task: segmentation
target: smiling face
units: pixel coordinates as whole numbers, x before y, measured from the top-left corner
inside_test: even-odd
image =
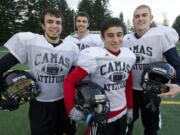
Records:
[[[48,13],[48,15],[47,13],[44,17],[44,24],[42,24],[42,27],[44,31],[45,37],[50,43],[58,43],[60,38],[60,35],[62,31],[62,18],[58,17],[57,17],[54,15]]]
[[[89,25],[88,18],[84,16],[78,16],[76,19],[76,26],[78,33],[85,33],[88,29]]]
[[[134,11],[133,18],[133,24],[135,28],[136,32],[139,36],[142,36],[145,32],[149,30],[151,22],[153,18],[152,14],[151,16],[151,11],[149,7],[147,6],[141,6],[135,9],[137,10]]]
[[[111,27],[110,27],[105,31],[103,36],[101,36],[102,39],[104,43],[106,49],[112,52],[117,52],[119,51],[122,44],[123,38],[123,28],[118,26],[113,26]]]

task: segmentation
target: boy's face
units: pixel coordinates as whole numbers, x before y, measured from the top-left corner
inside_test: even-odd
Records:
[[[116,52],[119,51],[123,41],[123,31],[122,27],[114,26],[112,27],[110,27],[105,31],[103,36],[101,36],[102,39],[104,43],[106,49],[112,51],[112,52]]]
[[[46,14],[44,18],[44,24],[42,24],[42,27],[44,31],[45,34],[45,38],[46,37],[48,41],[55,40],[59,40],[61,32],[62,32],[62,19],[59,17],[55,17],[55,16],[50,14]]]
[[[86,32],[89,26],[89,23],[87,17],[82,16],[78,16],[76,19],[76,27],[78,32],[81,33],[82,33]]]
[[[142,31],[146,32],[150,27],[151,22],[153,18],[153,17],[150,12],[148,8],[139,8],[141,9],[136,9],[133,16],[133,22],[136,32],[141,31]]]

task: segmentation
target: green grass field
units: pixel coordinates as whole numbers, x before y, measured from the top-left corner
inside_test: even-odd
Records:
[[[9,112],[0,111],[0,135],[30,135],[29,125],[28,116],[28,106],[29,108],[28,102],[27,104],[21,105],[19,109],[15,111]],[[162,128],[159,132],[159,135],[179,135],[180,133],[177,131],[179,131],[180,117],[180,104],[162,104],[160,110],[161,108],[162,120]],[[135,126],[134,135],[143,135],[143,129],[140,120],[138,120],[135,124]],[[175,101],[179,103],[180,103],[180,96],[179,94],[176,98],[172,99],[163,99],[163,101]],[[27,67],[23,65],[19,65],[12,68],[14,69],[18,68],[22,69],[26,69]],[[81,128],[85,126],[83,124],[79,129],[77,133],[77,135],[81,135],[83,130]],[[177,46],[179,54],[180,54],[180,41]],[[3,53],[1,48],[0,58],[3,54],[4,55],[5,52],[4,52]],[[5,51],[4,49],[2,50]]]

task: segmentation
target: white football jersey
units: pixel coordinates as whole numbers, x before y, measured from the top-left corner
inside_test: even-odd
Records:
[[[84,35],[83,37],[79,38],[76,32],[71,34],[72,35],[67,36],[64,40],[69,40],[73,42],[79,47],[80,51],[87,48],[92,47],[102,47],[104,46],[103,42],[100,37],[100,34],[94,33],[90,31],[87,31]]]
[[[115,56],[108,51],[104,48],[98,47],[91,47],[80,52],[80,55],[76,64],[85,70],[90,74],[91,80],[103,88],[104,88],[106,94],[110,102],[110,110],[113,111],[119,110],[126,106],[126,100],[125,89],[126,81],[128,78],[128,74],[132,67],[135,62],[136,56],[127,48],[122,47],[121,49],[121,53],[117,56]]]
[[[38,101],[46,102],[47,101],[49,102],[58,100],[63,98],[63,82],[65,77],[68,73],[72,65],[76,64],[77,58],[78,53],[79,55],[79,50],[77,46],[73,43],[69,41],[64,41],[59,45],[55,47],[47,41],[45,37],[42,35],[36,34],[29,32],[22,32],[17,34],[16,34],[5,43],[5,47],[7,47],[12,54],[19,60],[21,64],[27,64],[30,69],[32,74],[36,79],[41,90],[40,94],[37,98]]]
[[[134,35],[136,33],[132,33],[125,35],[123,44],[125,47],[129,47],[135,54],[136,56],[136,63],[133,67],[132,73],[133,77],[133,88],[137,90],[142,90],[140,83],[143,70],[146,69],[149,63],[161,61],[166,61],[164,55],[163,57],[163,53],[174,47],[175,47],[175,43],[177,42],[179,38],[177,33],[174,29],[167,27],[163,26],[159,26],[159,27],[152,28],[144,34],[141,38],[137,39]]]

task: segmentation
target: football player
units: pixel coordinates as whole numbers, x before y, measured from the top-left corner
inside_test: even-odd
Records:
[[[86,49],[84,48],[94,47],[98,47],[96,46],[103,47],[103,43],[100,37],[100,34],[97,33],[92,31],[89,31],[88,28],[90,24],[90,20],[89,15],[85,12],[81,11],[77,13],[75,20],[76,27],[77,31],[71,34],[64,39],[66,40],[70,40],[76,44],[79,48],[81,50]]]
[[[139,5],[135,10],[133,14],[133,23],[135,30],[136,31],[126,35],[125,34],[124,40],[125,38],[124,45],[124,46],[128,47],[135,53],[137,60],[136,58],[136,63],[133,67],[132,73],[133,77],[133,82],[134,108],[133,112],[134,112],[133,122],[129,125],[128,135],[132,135],[133,123],[138,119],[139,115],[139,111],[141,112],[142,124],[143,122],[144,130],[144,135],[157,135],[157,130],[159,130],[160,129],[161,121],[159,109],[159,103],[155,111],[150,110],[152,109],[146,108],[145,102],[147,102],[145,96],[145,94],[140,84],[141,80],[142,72],[147,68],[150,63],[162,61],[166,61],[172,65],[176,70],[177,76],[177,83],[180,84],[180,59],[177,53],[176,47],[175,44],[178,40],[179,38],[177,33],[174,29],[167,27],[163,26],[159,26],[154,28],[150,28],[151,20],[152,22],[153,18],[150,7],[146,5]]]
[[[89,74],[91,81],[97,84],[103,88],[105,92],[110,103],[110,113],[107,114],[108,124],[104,126],[93,125],[92,127],[90,124],[90,130],[87,130],[87,134],[96,135],[126,135],[127,117],[127,109],[132,109],[132,87],[131,89],[132,84],[130,71],[136,59],[134,54],[127,48],[122,47],[123,35],[123,25],[119,19],[115,18],[111,18],[104,21],[101,26],[101,37],[104,43],[104,48],[98,47],[93,47],[85,49],[80,52],[80,56],[78,57],[77,66],[67,77],[64,82],[64,94],[65,104],[67,111],[72,119],[76,121],[81,121],[83,118],[83,113],[76,109],[74,101],[76,92],[75,85],[83,79]]]
[[[6,42],[4,46],[11,52],[0,59],[0,78],[2,78],[2,74],[8,70],[11,67],[19,63],[28,65],[32,75],[36,80],[41,92],[39,96],[37,96],[35,100],[30,100],[29,117],[30,123],[31,135],[55,135],[53,134],[61,135],[64,133],[68,135],[74,135],[74,129],[70,123],[70,120],[66,112],[64,104],[63,83],[64,78],[68,73],[72,65],[75,64],[77,58],[77,54],[79,54],[79,50],[77,46],[72,44],[74,43],[68,40],[64,41],[60,40],[60,35],[62,31],[62,21],[63,23],[61,12],[55,9],[46,9],[42,14],[41,19],[41,23],[44,35],[37,34],[29,32],[22,32],[18,33],[13,36]]]

